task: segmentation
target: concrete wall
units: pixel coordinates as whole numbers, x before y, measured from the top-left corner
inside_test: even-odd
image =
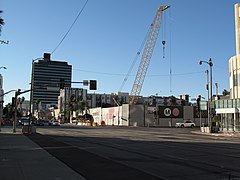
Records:
[[[123,126],[129,126],[129,104],[123,104],[122,107],[122,114],[121,121]]]
[[[129,114],[130,112],[129,119],[129,125],[132,126],[144,126],[145,119],[144,110],[145,112],[144,107],[143,105],[130,105],[130,110]]]

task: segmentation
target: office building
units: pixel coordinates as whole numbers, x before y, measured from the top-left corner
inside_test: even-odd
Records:
[[[58,97],[60,93],[60,81],[66,87],[71,87],[72,66],[67,63],[68,62],[59,61],[55,61],[51,60],[51,54],[47,53],[44,53],[44,57],[32,61],[32,73],[31,86],[33,90],[32,91],[30,97],[31,111],[33,114],[35,107],[39,107],[44,111],[49,107],[53,106],[57,106],[58,101]]]

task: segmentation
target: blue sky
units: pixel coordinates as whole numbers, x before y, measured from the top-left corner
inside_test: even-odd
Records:
[[[205,70],[209,68],[208,64],[199,65],[197,61],[212,58],[214,64],[213,69],[213,83],[218,83],[220,93],[225,89],[229,90],[229,83],[228,62],[229,58],[235,55],[234,3],[240,3],[239,0],[124,0],[89,0],[84,10],[66,38],[56,51],[52,55],[52,60],[68,61],[73,67],[72,81],[78,81],[94,79],[98,79],[98,90],[88,92],[103,93],[110,93],[119,91],[126,74],[132,63],[155,15],[159,5],[171,5],[170,9],[165,11],[162,25],[141,93],[141,95],[147,96],[156,94],[164,96],[188,94],[193,98],[200,94],[206,98],[207,92],[205,88],[206,80]],[[86,1],[82,0],[21,0],[0,0],[0,9],[4,11],[2,15],[6,23],[3,27],[0,39],[9,41],[9,45],[0,44],[0,66],[6,66],[7,70],[0,70],[4,78],[4,92],[14,89],[26,90],[30,88],[31,63],[33,59],[42,57],[44,52],[52,53],[71,25]],[[140,60],[139,58],[121,91],[130,93]],[[165,58],[163,58],[162,40],[166,40]],[[5,96],[5,104],[9,102],[14,93]],[[80,85],[74,84],[74,87],[87,88]],[[25,94],[26,99],[29,99],[29,94]],[[172,68],[172,76],[168,75]],[[212,90],[215,92],[215,85]]]

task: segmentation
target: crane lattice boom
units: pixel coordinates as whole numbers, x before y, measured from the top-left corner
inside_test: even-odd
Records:
[[[143,84],[147,71],[153,52],[156,42],[160,30],[161,16],[163,11],[170,7],[171,6],[160,6],[154,19],[153,22],[150,27],[147,39],[145,45],[142,57],[141,56],[141,61],[139,66],[131,92],[130,97],[129,103],[132,104],[136,104],[142,88]]]

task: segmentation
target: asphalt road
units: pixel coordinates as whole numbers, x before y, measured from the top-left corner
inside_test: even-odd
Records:
[[[57,127],[37,127],[38,134],[28,136],[34,141],[54,156],[62,161],[87,179],[136,179],[141,180],[148,179],[182,179],[186,180],[191,179],[197,180],[212,179],[240,179],[240,139],[235,137],[218,137],[194,134],[190,131],[196,131],[199,129],[181,128],[154,128],[132,127],[92,127],[70,126],[64,125]]]

